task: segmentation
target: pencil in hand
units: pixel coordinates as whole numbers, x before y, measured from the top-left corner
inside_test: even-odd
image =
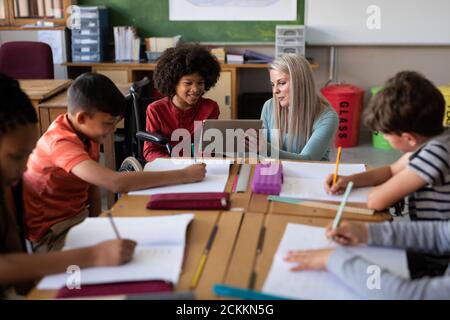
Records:
[[[115,234],[118,240],[122,239],[121,238],[116,225],[114,221],[113,217],[110,210],[109,212],[108,210],[107,215],[110,221]]]
[[[339,163],[341,155],[342,147],[338,147],[337,156],[336,155],[335,171],[333,177],[333,186],[335,185],[337,181],[338,173]]]

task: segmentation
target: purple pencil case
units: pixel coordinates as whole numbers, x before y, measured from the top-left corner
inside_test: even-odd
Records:
[[[272,163],[268,164],[257,164],[255,170],[253,177],[252,184],[252,189],[254,193],[263,194],[274,195],[278,195],[280,194],[283,182],[283,172],[281,163]]]

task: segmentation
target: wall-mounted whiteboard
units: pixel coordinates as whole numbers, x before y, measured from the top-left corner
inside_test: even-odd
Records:
[[[305,24],[307,28],[306,36],[308,44],[323,45],[450,45],[450,0],[305,0]]]

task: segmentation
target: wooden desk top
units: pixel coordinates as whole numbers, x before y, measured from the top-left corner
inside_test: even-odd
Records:
[[[126,217],[167,215],[191,212],[195,213],[195,218],[188,230],[185,259],[179,282],[176,287],[176,291],[187,291],[213,227],[218,224],[219,230],[208,258],[197,288],[195,292],[198,299],[218,299],[212,292],[213,285],[217,283],[223,283],[247,289],[253,277],[255,281],[255,289],[260,290],[263,285],[271,266],[272,260],[281,239],[287,223],[297,223],[324,227],[334,218],[335,212],[331,213],[323,209],[305,210],[303,206],[268,203],[266,195],[256,195],[251,193],[251,183],[249,183],[246,193],[231,193],[232,207],[230,211],[201,211],[181,210],[177,211],[161,210],[147,210],[146,205],[149,200],[150,196],[133,196],[125,195],[121,197],[112,209],[113,215]],[[390,216],[384,215],[367,216],[352,214],[344,214],[344,218],[363,221],[383,221],[388,220]],[[39,291],[35,290],[27,297],[31,299],[48,299],[55,296],[55,291]],[[230,175],[225,190],[231,192],[232,185],[238,171],[238,165],[233,165],[230,171]],[[257,252],[262,226],[266,228],[261,254]],[[290,214],[283,214],[286,210]],[[258,209],[255,213],[252,208]]]
[[[41,101],[53,96],[54,95],[65,89],[71,84],[72,80],[19,80],[20,85],[22,89],[28,96],[32,100],[37,100]]]
[[[67,100],[67,90],[65,90],[47,100],[43,102],[39,103],[39,107],[50,108],[67,108],[68,103]],[[128,83],[126,84],[116,84],[117,88],[124,94],[122,95],[126,96],[129,94],[129,89],[131,85],[132,84]]]

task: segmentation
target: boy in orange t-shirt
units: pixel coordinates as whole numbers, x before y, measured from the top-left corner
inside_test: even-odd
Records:
[[[99,186],[116,193],[165,185],[196,182],[203,179],[206,171],[204,164],[196,164],[181,170],[161,172],[116,172],[99,165],[99,144],[103,143],[107,136],[114,132],[116,125],[124,115],[126,106],[126,99],[110,79],[102,75],[88,73],[77,78],[68,90],[68,113],[60,116],[52,123],[48,130],[39,140],[35,149],[29,159],[24,179],[25,219],[28,239],[32,242],[34,250],[41,252],[57,250],[63,246],[66,233],[71,227],[81,222],[88,216],[98,216],[101,210]]]

